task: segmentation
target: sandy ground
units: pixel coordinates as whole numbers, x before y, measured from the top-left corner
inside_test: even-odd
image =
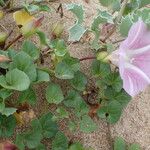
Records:
[[[150,150],[150,108],[149,110],[150,104],[150,89],[147,90],[136,97],[130,102],[128,106],[124,111],[120,120],[117,124],[113,125],[108,125],[105,121],[101,120],[94,120],[98,125],[98,130],[90,134],[86,134],[79,132],[72,135],[64,128],[66,127],[61,126],[68,136],[76,140],[80,140],[85,146],[89,146],[96,150],[112,150],[112,141],[116,136],[120,136],[124,138],[129,143],[135,142],[140,144],[143,150]],[[89,0],[88,4],[83,0],[61,0],[61,3],[71,3],[71,2],[83,4],[86,13],[85,18],[85,25],[89,27],[92,22],[92,20],[96,14],[97,8],[104,9],[99,5],[98,0]],[[73,44],[69,46],[70,53],[75,57],[81,58],[86,56],[93,55],[93,51],[89,48],[91,47],[86,43],[82,42],[83,43],[79,43]],[[52,23],[57,22],[60,18],[59,14],[53,13],[54,14],[44,13],[45,18],[43,24],[41,28],[49,37]],[[36,88],[38,92],[38,103],[35,109],[36,112],[43,112],[43,108],[47,110],[52,107],[47,105],[44,95],[45,85],[41,86]],[[74,19],[71,13],[64,10],[64,19],[61,20],[65,23],[64,39],[68,39],[68,33],[67,29],[74,23]],[[12,39],[17,33],[17,29],[14,22],[12,18],[12,14],[8,14],[10,15],[5,16],[4,20],[0,23],[5,25],[8,30],[15,29],[16,32],[11,35]],[[89,71],[90,61],[84,61],[82,64],[82,68],[83,72],[87,74],[90,77]],[[58,7],[60,1],[58,1],[53,5],[54,9]],[[20,47],[21,41],[14,45],[15,49],[16,48]],[[66,91],[66,86],[62,83],[62,88]],[[21,2],[18,0],[17,7]],[[35,37],[34,41],[37,42],[37,40]],[[48,145],[47,147],[48,150],[50,149]],[[91,82],[92,84],[92,80],[88,80]]]

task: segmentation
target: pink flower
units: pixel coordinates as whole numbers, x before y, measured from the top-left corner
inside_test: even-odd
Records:
[[[123,87],[127,93],[133,97],[145,89],[150,83],[150,32],[148,29],[147,25],[140,19],[139,21],[132,25],[132,26],[129,32],[127,39],[121,43],[119,50],[118,49],[119,60],[118,64],[120,75],[123,81]]]

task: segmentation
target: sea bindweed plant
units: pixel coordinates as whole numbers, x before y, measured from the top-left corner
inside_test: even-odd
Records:
[[[35,0],[29,4],[25,2],[23,6],[19,7],[14,7],[13,2],[5,0],[0,0],[1,11],[0,16],[1,22],[8,13],[13,13],[12,17],[18,28],[19,36],[8,42],[11,32],[2,25],[0,25],[2,29],[0,33],[0,125],[0,138],[6,138],[15,137],[14,144],[8,140],[2,143],[3,147],[19,148],[19,150],[30,149],[44,150],[48,148],[43,143],[44,138],[51,142],[51,150],[60,150],[91,150],[91,148],[84,147],[79,142],[73,143],[59,128],[59,122],[67,120],[68,122],[67,127],[71,133],[79,130],[82,132],[89,133],[94,131],[98,128],[93,118],[105,119],[109,123],[116,123],[119,119],[124,109],[130,100],[145,89],[150,83],[149,61],[150,39],[149,29],[150,21],[150,15],[149,0],[99,0],[100,4],[106,7],[105,11],[98,10],[90,27],[85,27],[84,18],[85,18],[84,5],[73,3],[64,5],[60,4],[57,10],[52,8],[53,1]],[[63,8],[75,15],[75,22],[73,26],[68,29],[68,41],[62,34],[64,30],[65,24],[62,20],[54,24],[51,33],[51,38],[48,38],[45,33],[40,30],[44,17],[45,10],[50,15],[55,12],[60,13],[60,17],[65,19]],[[90,36],[90,40],[86,41],[93,51],[93,56],[78,58],[71,56],[69,52],[69,48],[71,44],[83,42],[86,35]],[[34,108],[37,103],[37,99],[35,89],[35,85],[41,85],[46,82],[45,97],[46,105],[55,106],[55,110],[46,110],[36,116],[34,112]],[[91,75],[95,86],[91,87],[88,83],[88,79],[85,74],[81,71],[81,61],[91,60],[92,64],[89,68],[91,69]],[[30,128],[22,132],[15,133],[15,128],[21,125],[21,129],[26,125]],[[62,80],[68,87],[68,91],[62,90],[62,86],[55,80]],[[22,46],[17,50],[12,46],[22,38]],[[116,149],[120,150],[120,143],[125,145],[122,139],[118,139],[115,144]],[[38,35],[40,43],[36,44],[30,39]],[[44,62],[49,56],[51,65],[46,66]],[[114,33],[121,37],[116,41],[112,38]],[[131,146],[130,150],[135,149],[137,146]],[[14,102],[13,95],[18,95]]]
[[[116,53],[115,51],[115,55],[118,55],[118,60],[119,72],[121,77],[123,81],[123,87],[128,94],[132,96],[134,96],[138,94],[142,91],[148,86],[150,82],[149,73],[149,68],[145,67],[148,66],[149,66],[149,53],[150,48],[149,43],[150,43],[149,39],[150,33],[147,25],[140,19],[140,20],[133,24],[129,32],[127,39],[123,42],[121,43],[120,48]]]

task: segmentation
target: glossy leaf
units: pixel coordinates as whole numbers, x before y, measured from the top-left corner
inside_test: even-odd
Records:
[[[122,108],[126,106],[129,102],[131,100],[131,96],[128,95],[123,89],[119,92],[114,91],[112,88],[108,87],[105,91],[105,96],[111,101],[115,101],[119,102],[122,107]]]
[[[47,114],[42,115],[39,120],[42,128],[42,133],[43,137],[48,138],[54,137],[58,131],[58,127],[55,121],[52,120],[52,114],[51,113],[47,113]]]
[[[103,106],[99,109],[97,113],[100,118],[104,118],[110,123],[116,123],[119,119],[121,115],[122,111],[122,108],[119,102],[115,101],[110,102],[107,106]]]
[[[34,105],[36,102],[36,94],[34,90],[30,87],[30,88],[20,93],[18,100],[19,103],[25,103],[26,102],[32,105]]]
[[[123,85],[122,80],[119,75],[118,73],[112,73],[108,75],[104,78],[105,83],[110,86],[117,92],[118,92],[122,89]]]
[[[128,150],[141,150],[140,145],[138,144],[132,144],[129,148]]]
[[[64,40],[60,39],[62,40],[57,39],[59,40],[54,40],[52,43],[52,48],[54,49],[56,56],[60,56],[60,57],[64,56],[67,52],[67,48],[65,44]]]
[[[50,81],[50,77],[48,73],[46,71],[39,69],[37,69],[37,78],[35,83],[47,82]]]
[[[64,62],[59,62],[61,63],[58,63],[55,69],[55,76],[60,79],[72,79],[74,76],[74,72],[71,67],[72,66],[70,66]]]
[[[13,61],[11,65],[10,64],[10,69],[14,69],[16,68],[26,73],[30,79],[31,81],[35,81],[37,76],[36,68],[31,57],[26,53],[22,51],[17,54],[16,55],[13,59]]]
[[[86,30],[83,26],[79,24],[75,24],[71,29],[70,27],[69,34],[69,41],[79,41],[86,31]]]
[[[6,77],[2,76],[0,76],[0,85],[5,88],[7,89],[11,89],[21,91],[23,91],[29,88],[30,82],[29,77],[23,72],[17,69],[14,69],[12,70],[8,72],[7,71]]]
[[[69,10],[73,13],[74,13],[77,18],[77,24],[82,24],[84,17],[84,11],[82,5],[78,4],[69,4],[67,5],[66,6],[67,10]]]
[[[22,49],[21,50],[25,52],[35,60],[39,58],[40,51],[39,50],[35,45],[35,44],[30,41],[24,41],[23,46],[22,44]]]
[[[12,115],[8,117],[1,115],[0,116],[0,137],[10,137],[13,133],[16,126],[16,121],[14,117],[13,115],[12,117]]]
[[[68,146],[68,142],[67,138],[63,133],[59,131],[56,135],[52,142],[52,150],[67,150]]]
[[[75,112],[74,112],[77,116],[78,117],[79,117],[88,113],[89,109],[87,105],[83,99],[79,94],[79,93],[73,90],[72,90],[70,91],[69,91],[67,96],[64,101],[65,106],[70,107],[75,109]]]
[[[92,132],[96,130],[97,126],[94,122],[89,116],[85,115],[83,116],[82,117],[80,124],[80,130],[83,132],[88,133]]]
[[[74,78],[70,80],[71,85],[76,89],[80,91],[86,90],[85,89],[85,87],[87,83],[87,79],[85,75],[81,72],[79,72],[79,71],[75,73]]]
[[[119,137],[115,139],[114,146],[114,150],[126,150],[126,145],[124,140],[120,137]]]
[[[125,37],[128,35],[128,32],[131,27],[133,23],[133,22],[130,15],[126,15],[128,16],[125,16],[125,18],[123,18],[119,27],[120,29],[119,30],[122,36]]]
[[[50,84],[46,90],[46,98],[49,103],[59,104],[62,100],[63,102],[64,97],[60,86],[58,84],[50,83]]]
[[[110,75],[110,70],[111,72],[109,64],[103,63],[99,61],[95,60],[94,62],[93,60],[92,67],[92,74],[97,77],[104,77],[108,75],[109,73]]]

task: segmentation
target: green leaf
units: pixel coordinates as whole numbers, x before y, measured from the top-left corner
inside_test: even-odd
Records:
[[[41,124],[42,127],[42,131],[43,137],[48,138],[54,137],[58,131],[58,127],[56,123],[56,122],[53,121],[52,118],[53,117],[51,113],[47,113],[47,114],[42,115],[39,120]]]
[[[138,144],[132,144],[129,148],[128,150],[141,150],[140,145]]]
[[[120,118],[122,112],[122,108],[119,102],[118,102],[114,100],[115,101],[111,101],[107,106],[103,106],[99,109],[97,113],[100,118],[104,118],[110,123],[116,123]]]
[[[69,148],[69,150],[86,150],[83,146],[83,145],[77,142],[77,143],[72,144]]]
[[[13,59],[13,61],[10,66],[10,68],[11,70],[16,68],[26,73],[30,79],[31,81],[35,81],[37,76],[36,68],[31,57],[26,53],[23,51],[22,51],[17,54],[16,55]]]
[[[13,69],[13,70],[7,72],[6,77],[2,76],[0,76],[0,85],[5,88],[7,89],[11,89],[21,91],[23,91],[29,88],[30,82],[30,81],[27,75],[23,72],[17,69]]]
[[[47,82],[50,81],[50,77],[48,73],[46,71],[39,69],[37,69],[37,78],[35,83]]]
[[[99,1],[101,4],[102,5],[106,7],[113,5],[113,3],[114,3],[118,0],[99,0]]]
[[[78,4],[69,4],[67,5],[66,6],[67,10],[69,10],[76,15],[77,19],[77,24],[82,24],[83,23],[84,15],[84,11],[82,5]]]
[[[114,150],[126,150],[126,145],[124,140],[122,139],[124,138],[119,137],[115,139],[114,146]]]
[[[89,111],[89,109],[86,103],[82,97],[81,97],[77,91],[72,90],[70,91],[69,91],[67,96],[64,101],[65,106],[70,107],[75,109],[74,113],[75,113],[77,117],[79,117],[88,113]]]
[[[2,112],[5,108],[5,103],[6,102],[2,101],[0,103],[0,112]],[[1,99],[0,98],[0,100],[1,100]]]
[[[146,5],[150,4],[150,1],[148,0],[140,0],[140,7],[142,7]]]
[[[63,133],[59,131],[56,135],[52,142],[52,150],[67,150],[68,148],[68,142],[67,138]]]
[[[109,23],[113,24],[113,17],[106,11],[100,11],[99,9],[98,15],[95,17],[91,27],[91,29],[93,32],[95,36],[95,37],[91,44],[92,48],[98,50],[100,48],[99,39],[101,30],[100,30],[99,26],[100,24]]]
[[[121,23],[119,27],[119,30],[122,36],[125,37],[127,36],[130,29],[133,23],[133,22],[130,15],[128,15],[124,17],[121,21]]]
[[[36,32],[40,39],[41,45],[48,45],[48,41],[49,42],[44,32],[37,30]]]
[[[22,49],[21,50],[25,52],[35,60],[39,58],[40,53],[39,49],[35,46],[35,44],[30,41],[26,40],[26,42],[25,40],[22,46]]]
[[[79,59],[75,58],[69,56],[69,57],[64,58],[63,61],[65,63],[69,66],[70,66],[71,69],[75,72],[79,71],[80,69],[80,63]]]
[[[12,91],[11,90],[3,89],[5,88],[1,89],[0,90],[0,98],[2,98],[4,100],[9,97],[12,93]]]
[[[69,121],[68,125],[69,129],[71,132],[75,132],[77,128],[77,124],[75,122],[71,121]]]
[[[20,93],[18,100],[19,103],[25,103],[26,102],[32,105],[34,105],[36,102],[36,94],[34,90],[30,87],[30,88]]]
[[[55,76],[60,79],[72,79],[74,76],[74,72],[71,67],[71,66],[65,63],[65,62],[62,62],[58,63],[55,69]]]
[[[149,28],[150,24],[150,9],[148,8],[144,8],[142,9],[135,11],[137,12],[132,13],[133,22],[137,22],[139,19],[140,17],[148,26]]]
[[[16,126],[16,121],[14,117],[15,116],[10,115],[12,116],[7,117],[0,114],[0,137],[10,137],[13,133]]]
[[[83,116],[82,117],[80,124],[80,130],[83,132],[88,133],[92,132],[96,130],[97,126],[94,122],[89,116],[85,115]]]
[[[11,115],[16,112],[17,109],[16,108],[6,107],[8,108],[4,108],[1,112],[2,115],[6,115],[7,117]]]
[[[104,77],[108,75],[109,73],[110,75],[110,70],[111,72],[109,64],[103,63],[97,60],[95,60],[94,62],[93,60],[92,67],[92,74],[97,77]]]
[[[2,6],[6,5],[5,4],[4,0],[0,0],[0,5]]]
[[[69,117],[69,113],[62,107],[60,107],[56,109],[56,115],[52,118],[56,120],[67,118]]]
[[[33,131],[35,130],[27,132],[24,136],[25,145],[30,149],[36,148],[40,143],[40,142],[42,138],[42,134],[37,130]]]
[[[49,103],[51,103],[58,104],[62,102],[64,98],[61,88],[58,84],[50,83],[50,84],[46,90],[46,98]]]
[[[74,78],[70,80],[71,85],[76,89],[80,91],[86,90],[85,89],[87,82],[87,80],[86,76],[81,72],[79,71],[75,73]]]
[[[10,62],[1,62],[0,64],[0,68],[7,69],[9,66]],[[8,51],[6,51],[0,50],[0,55],[3,55],[9,58],[10,58],[8,54]]]
[[[19,149],[20,150],[24,150],[25,148],[24,140],[24,136],[20,134],[19,133],[16,137],[15,144]]]
[[[86,31],[86,29],[80,24],[75,24],[74,26],[69,29],[69,41],[79,41]]]
[[[31,124],[32,130],[29,131],[33,131],[37,132],[42,133],[42,126],[39,120],[37,119],[33,119],[35,120],[32,120]]]
[[[131,95],[130,97],[123,89],[119,92],[115,92],[113,89],[109,87],[109,88],[106,89],[105,93],[105,97],[106,97],[111,101],[115,101],[119,102],[122,107],[122,108],[126,106],[131,99]]]
[[[68,4],[66,7],[66,8],[76,15],[77,19],[77,20],[74,26],[69,29],[69,41],[79,41],[80,39],[86,31],[86,30],[82,25],[84,17],[84,11],[82,5],[76,4]]]
[[[51,12],[51,8],[49,6],[45,5],[39,5],[39,10],[42,11]]]
[[[122,89],[123,83],[121,78],[119,74],[120,73],[112,73],[108,75],[104,78],[105,83],[110,86],[117,92],[118,92]]]
[[[65,40],[59,39],[52,41],[52,48],[54,49],[56,56],[60,56],[60,57],[64,56],[67,52],[67,48],[64,41]]]
[[[39,144],[36,148],[36,150],[46,150],[46,146],[43,144]]]
[[[114,24],[113,17],[108,11],[103,11],[99,10],[98,14],[99,12],[99,17],[101,17],[100,21],[103,23],[108,22],[106,23]],[[98,28],[98,23],[97,26]]]
[[[27,11],[30,12],[38,11],[39,10],[39,6],[32,4],[25,4],[24,6]]]

